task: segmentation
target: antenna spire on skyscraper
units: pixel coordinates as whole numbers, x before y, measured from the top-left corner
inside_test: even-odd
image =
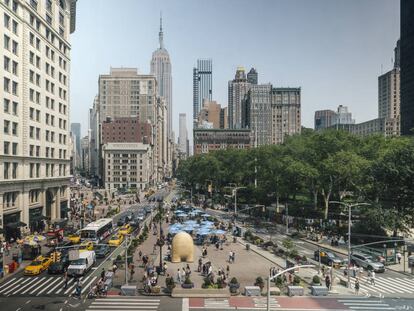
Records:
[[[159,39],[160,49],[164,48],[163,43],[163,37],[162,22],[162,10],[160,13],[160,26]]]

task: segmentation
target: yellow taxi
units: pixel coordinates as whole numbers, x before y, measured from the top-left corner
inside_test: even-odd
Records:
[[[44,271],[48,269],[52,262],[52,259],[49,257],[39,256],[34,260],[32,261],[30,265],[26,266],[24,272],[25,275],[37,275]]]
[[[109,245],[112,246],[119,246],[123,241],[124,240],[124,236],[121,234],[116,234],[118,235],[113,235],[108,242]]]
[[[92,251],[94,248],[93,242],[89,241],[85,241],[80,244],[79,249],[81,251],[83,250]]]
[[[133,230],[131,225],[130,224],[126,224],[122,226],[119,230],[119,234],[126,235],[126,234],[130,234],[132,231]]]
[[[76,233],[77,234],[71,234],[68,236],[68,240],[73,244],[79,244],[80,242],[80,238],[81,240],[80,234]]]

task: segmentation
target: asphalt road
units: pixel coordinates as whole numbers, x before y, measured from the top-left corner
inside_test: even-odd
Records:
[[[87,311],[103,309],[109,311],[113,311],[134,310],[134,307],[143,311],[149,309],[155,311],[182,311],[182,299],[176,299],[168,297],[156,297],[152,298],[142,297],[118,297],[114,298],[108,297],[101,300],[87,299],[80,300],[75,298],[59,297],[35,297],[14,297],[12,298],[0,298],[0,309],[3,311],[34,311],[38,310],[47,311]]]

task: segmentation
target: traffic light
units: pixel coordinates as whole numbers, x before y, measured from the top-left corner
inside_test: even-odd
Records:
[[[51,254],[51,258],[53,262],[59,262],[61,259],[61,253],[56,251]]]

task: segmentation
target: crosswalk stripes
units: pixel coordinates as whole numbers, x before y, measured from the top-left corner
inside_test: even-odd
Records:
[[[375,284],[371,284],[369,277],[363,276],[360,279],[360,289],[371,292],[377,292],[385,294],[410,294],[414,293],[414,279],[410,278],[380,277],[375,277]],[[356,278],[353,278],[353,285]]]
[[[227,308],[231,305],[229,305],[229,301],[228,299],[218,298],[206,298],[204,301],[204,307],[207,308],[219,309],[222,308]]]
[[[105,298],[99,298],[94,300],[88,307],[85,311],[109,311],[113,310],[120,311],[130,311],[134,310],[145,311],[153,311],[158,310],[160,303],[160,299],[146,298],[138,298],[116,297],[109,297]]]
[[[254,307],[257,308],[266,308],[267,304],[267,297],[254,297],[253,299]],[[272,297],[271,297],[269,301],[269,303],[270,309],[277,308],[281,307],[276,298]]]
[[[75,291],[76,282],[73,278],[69,279],[67,288],[64,288],[64,278],[61,276],[33,276],[25,277],[27,276],[14,277],[0,284],[0,296],[30,296],[53,295],[67,296],[73,294]],[[96,282],[98,277],[91,274],[89,276],[83,277],[80,280],[82,284],[82,294],[88,291],[91,287]]]
[[[397,310],[393,307],[392,307],[387,303],[381,300],[375,299],[338,299],[338,302],[341,302],[345,306],[350,309],[353,310],[361,311],[384,310]]]

